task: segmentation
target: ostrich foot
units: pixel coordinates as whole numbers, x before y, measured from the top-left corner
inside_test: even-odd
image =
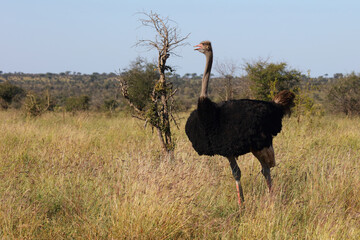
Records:
[[[238,204],[241,210],[242,205],[243,207],[244,199],[242,187],[240,181],[236,181],[237,194],[238,198]]]

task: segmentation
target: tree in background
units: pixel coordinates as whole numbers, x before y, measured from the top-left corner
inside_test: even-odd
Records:
[[[26,114],[31,117],[37,117],[48,111],[52,111],[56,105],[54,101],[52,100],[48,91],[42,94],[37,94],[30,91],[31,92],[28,92],[25,99],[24,106],[23,105]]]
[[[322,109],[319,105],[315,103],[315,101],[313,97],[313,92],[317,90],[316,89],[315,85],[313,84],[313,80],[315,80],[310,77],[310,70],[308,70],[307,75],[308,76],[302,75],[301,77],[301,81],[299,85],[295,87],[296,97],[294,101],[296,107],[295,108],[295,113],[297,118],[297,122],[300,123],[302,117],[309,117],[313,115],[321,115],[322,113]]]
[[[159,74],[156,70],[156,65],[149,63],[144,59],[138,57],[135,61],[130,64],[130,69],[125,71],[120,74],[122,93],[128,103],[136,113],[138,118],[144,118],[144,112],[148,111],[152,102],[151,96],[153,89],[154,85],[159,78]]]
[[[90,97],[86,95],[81,95],[83,96],[76,96],[67,98],[65,102],[65,107],[66,111],[71,112],[81,111],[85,111],[89,110],[90,106]]]
[[[252,83],[251,89],[256,99],[265,100],[271,100],[274,94],[279,91],[286,89],[294,89],[294,87],[299,85],[301,74],[299,71],[287,68],[287,64],[283,62],[277,64],[273,63],[269,63],[266,61],[260,60],[254,63],[245,63],[245,69],[247,73],[248,77]]]
[[[150,98],[150,104],[148,109],[141,108],[131,96],[129,90],[129,82],[124,78],[120,76],[120,84],[123,96],[138,115],[138,117],[144,120],[157,130],[158,134],[163,150],[167,153],[172,153],[174,149],[175,145],[172,138],[170,120],[175,120],[172,113],[173,111],[173,95],[177,92],[173,88],[172,83],[167,81],[166,75],[166,71],[173,71],[173,69],[169,66],[165,64],[171,54],[176,55],[174,51],[177,48],[186,45],[185,40],[188,38],[189,34],[184,37],[181,37],[179,27],[170,25],[174,22],[167,17],[162,17],[156,13],[151,12],[149,13],[142,13],[145,18],[139,20],[143,26],[152,28],[155,32],[155,36],[153,40],[145,39],[139,40],[135,45],[145,47],[149,50],[155,49],[158,54],[158,58],[157,65],[155,69],[159,75],[159,78],[153,82],[150,93],[144,91],[143,96],[149,94]]]
[[[23,98],[25,93],[25,91],[21,88],[14,85],[6,81],[7,82],[1,83],[0,84],[0,107],[4,109],[7,109],[12,103],[13,102],[20,102],[21,98]]]
[[[106,99],[108,100],[104,100],[103,106],[104,110],[105,110],[111,113],[116,109],[119,105],[118,101],[115,99]]]
[[[327,97],[328,103],[328,107],[332,112],[339,113],[344,113],[347,115],[360,115],[360,75],[355,75],[357,74],[353,73],[344,77],[338,78],[337,82],[331,87],[328,93]]]
[[[234,94],[235,90],[234,87],[233,82],[236,77],[236,75],[235,77],[236,72],[239,68],[235,61],[231,60],[227,60],[223,61],[216,61],[215,67],[215,71],[219,73],[220,77],[224,79],[223,89],[219,89],[222,94],[223,95],[221,100],[227,101],[234,98]]]

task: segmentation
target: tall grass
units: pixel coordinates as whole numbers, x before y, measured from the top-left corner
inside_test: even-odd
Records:
[[[273,140],[278,165],[272,170],[274,182],[274,192],[269,194],[257,160],[249,154],[239,158],[245,197],[245,207],[240,212],[237,205],[235,186],[227,160],[221,157],[199,157],[192,148],[184,133],[184,119],[175,135],[177,145],[174,162],[169,162],[162,156],[157,137],[149,128],[144,130],[141,122],[124,116],[108,118],[100,114],[82,114],[64,117],[53,113],[46,114],[36,119],[27,119],[15,112],[7,111],[0,114],[0,239],[242,239],[360,239],[360,119],[333,116],[305,119],[299,124],[292,118],[284,120],[283,131]]]

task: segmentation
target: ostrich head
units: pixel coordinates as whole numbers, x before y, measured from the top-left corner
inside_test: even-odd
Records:
[[[210,41],[202,41],[201,43],[193,47],[195,47],[194,51],[195,50],[196,50],[204,54],[206,54],[210,52],[212,52],[212,48],[211,43]]]
[[[206,64],[204,74],[202,80],[202,86],[201,91],[200,98],[205,98],[207,97],[208,87],[208,83],[210,78],[211,70],[213,59],[213,53],[211,43],[210,41],[202,41],[200,44],[196,45],[194,50],[196,50],[202,53],[206,56]]]

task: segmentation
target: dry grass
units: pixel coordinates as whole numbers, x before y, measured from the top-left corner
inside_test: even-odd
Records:
[[[220,157],[199,157],[192,148],[183,131],[184,120],[180,129],[175,134],[177,145],[174,162],[168,162],[161,154],[156,136],[151,134],[151,129],[143,130],[141,122],[125,117],[108,118],[99,114],[68,116],[64,119],[58,114],[48,114],[36,119],[25,119],[16,112],[7,111],[0,114],[0,239],[360,239],[360,164],[360,118],[327,117],[308,119],[299,124],[293,118],[284,120],[283,132],[275,138],[274,146],[278,165],[272,170],[275,188],[272,195],[267,194],[265,181],[260,173],[260,164],[249,154],[239,158],[246,203],[243,210],[239,212],[236,199],[235,186],[227,160]]]

